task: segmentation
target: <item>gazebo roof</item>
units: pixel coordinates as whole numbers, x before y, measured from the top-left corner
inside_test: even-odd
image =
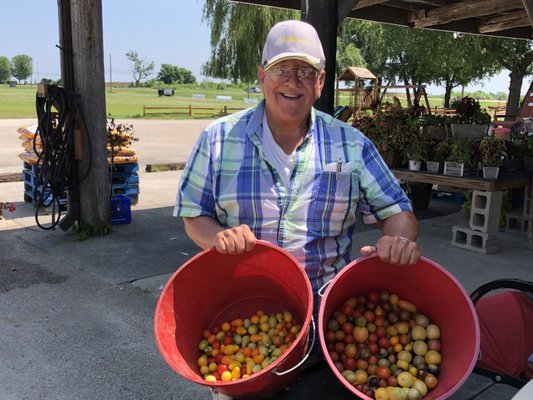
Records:
[[[377,79],[377,77],[369,70],[367,68],[350,66],[338,76],[337,80],[348,81],[354,81],[358,78],[363,79]]]

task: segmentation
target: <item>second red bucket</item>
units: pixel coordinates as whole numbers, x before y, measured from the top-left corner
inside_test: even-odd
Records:
[[[456,278],[442,267],[429,259],[422,257],[417,264],[410,266],[398,266],[382,262],[375,256],[363,257],[346,266],[329,284],[321,300],[319,315],[319,334],[321,346],[330,367],[339,380],[353,393],[361,399],[371,400],[371,398],[359,391],[342,376],[329,356],[324,333],[329,320],[334,312],[349,298],[373,290],[385,290],[413,303],[433,322],[440,326],[442,347],[442,363],[440,367],[439,384],[425,396],[424,400],[446,399],[464,383],[475,366],[479,350],[479,326],[475,309],[468,295]]]
[[[223,394],[240,399],[259,399],[271,396],[286,387],[297,377],[299,364],[306,355],[309,331],[312,319],[313,296],[310,283],[305,272],[293,256],[280,248],[266,242],[259,241],[253,251],[239,255],[223,255],[212,249],[201,252],[179,268],[167,282],[158,301],[154,322],[154,333],[159,350],[163,357],[174,370],[192,382],[208,386]],[[289,309],[302,323],[301,331],[287,351],[269,366],[246,378],[228,382],[208,382],[199,374],[197,360],[200,355],[198,347],[203,329],[218,326],[223,322],[254,314],[259,309],[269,313]]]

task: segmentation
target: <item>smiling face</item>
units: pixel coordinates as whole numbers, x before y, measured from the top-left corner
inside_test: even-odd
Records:
[[[320,71],[316,83],[312,84],[299,81],[295,70],[287,81],[283,79],[276,81],[268,70],[259,66],[258,73],[258,79],[261,84],[265,98],[265,110],[270,127],[273,132],[278,129],[299,131],[304,128],[307,129],[310,112],[315,100],[319,98],[324,84],[324,78],[325,74],[324,70]],[[275,65],[277,66],[295,68],[309,68],[310,66],[306,62],[298,60],[285,60]]]

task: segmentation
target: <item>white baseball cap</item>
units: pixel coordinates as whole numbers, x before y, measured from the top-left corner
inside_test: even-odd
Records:
[[[325,57],[321,42],[315,29],[313,26],[305,22],[297,20],[288,20],[277,23],[273,26],[268,35],[262,53],[262,64],[263,68],[267,69],[280,62],[287,59],[295,59],[304,61],[317,70],[323,69],[325,64]]]

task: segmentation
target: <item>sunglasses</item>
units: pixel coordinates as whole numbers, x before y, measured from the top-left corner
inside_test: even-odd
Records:
[[[279,82],[284,82],[288,81],[291,77],[292,74],[295,70],[297,79],[302,83],[310,85],[314,85],[317,81],[319,75],[318,71],[312,68],[293,68],[285,66],[275,66],[267,70],[274,81]]]

